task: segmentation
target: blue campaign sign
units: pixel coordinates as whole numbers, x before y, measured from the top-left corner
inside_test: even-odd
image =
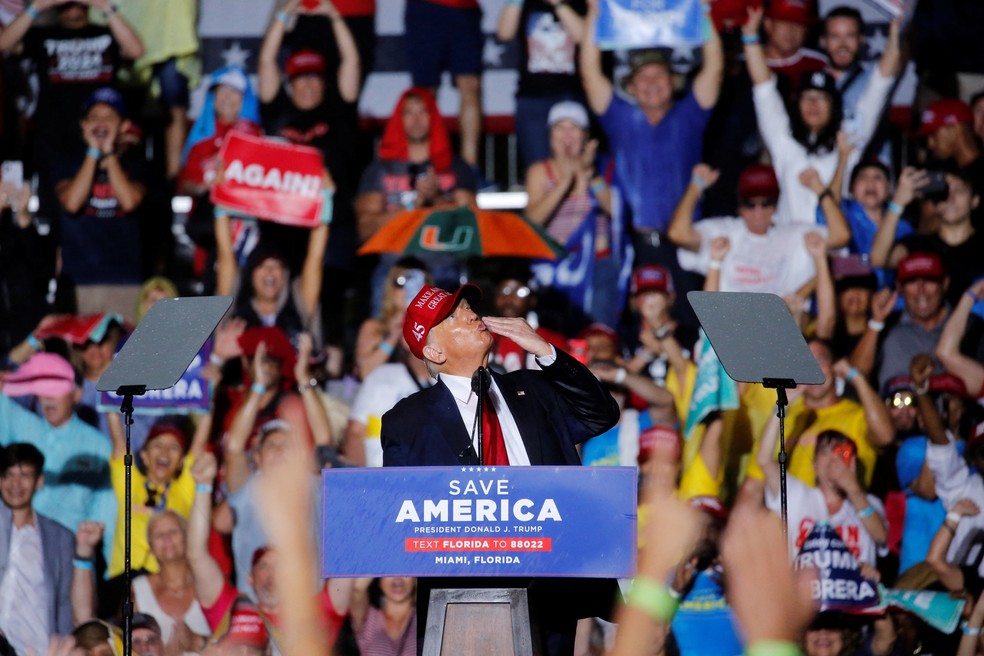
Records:
[[[705,41],[705,18],[701,0],[600,0],[599,15],[596,26],[595,43],[602,49],[623,49],[664,47],[674,48],[697,47]]]
[[[506,576],[625,577],[634,575],[636,556],[636,469],[625,467],[468,467],[361,469],[331,469],[323,471],[322,577],[384,576]]]
[[[212,340],[208,339],[182,376],[173,387],[163,390],[151,390],[140,396],[135,396],[133,400],[134,414],[153,415],[171,415],[202,414],[207,413],[211,405],[212,387],[211,382],[204,375],[205,368],[208,364],[212,348]],[[101,412],[118,412],[123,398],[111,392],[100,392],[96,408]]]
[[[817,573],[811,582],[811,594],[814,601],[819,603],[819,612],[836,611],[851,614],[865,614],[880,613],[882,609],[877,581],[863,577],[858,561],[833,527],[823,522],[816,524],[809,533],[794,561],[794,570],[812,569]]]

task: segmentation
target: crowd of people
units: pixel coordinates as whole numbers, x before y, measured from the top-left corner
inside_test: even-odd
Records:
[[[460,321],[493,335],[479,358],[500,375],[585,364],[599,398],[530,395],[545,425],[557,430],[556,451],[528,458],[510,413],[502,452],[482,455],[503,463],[638,467],[640,484],[639,573],[618,605],[607,586],[583,606],[616,610],[580,620],[573,645],[544,653],[892,655],[984,653],[984,478],[984,143],[984,9],[951,0],[923,0],[892,21],[877,53],[856,4],[786,0],[709,3],[692,69],[661,48],[609,55],[594,43],[600,0],[507,0],[495,36],[518,44],[514,126],[528,201],[522,213],[564,250],[559,260],[461,259],[444,253],[356,256],[357,247],[409,210],[473,209],[488,174],[479,167],[483,124],[482,89],[482,9],[475,0],[407,0],[405,42],[411,78],[379,135],[368,132],[356,109],[374,60],[374,2],[364,0],[277,0],[251,70],[232,65],[201,75],[195,0],[8,0],[0,3],[0,160],[0,644],[2,654],[119,654],[124,562],[125,426],[95,387],[133,327],[157,300],[193,293],[229,295],[234,305],[202,353],[208,404],[136,415],[132,430],[133,649],[136,654],[415,654],[419,647],[417,582],[412,578],[319,579],[317,565],[322,468],[437,464],[472,455],[441,452],[439,411],[410,411],[403,398],[436,399],[450,388],[464,417],[475,397],[465,378],[474,367],[444,321]],[[788,535],[779,530],[780,480],[775,391],[727,378],[686,300],[688,290],[768,293],[781,295],[824,375],[824,384],[791,388],[786,419]],[[210,192],[222,179],[221,147],[232,132],[314,147],[323,157],[322,189],[331,202],[318,228],[289,227],[213,204]],[[785,562],[792,560],[818,524],[831,525],[868,578],[890,588],[938,591],[966,600],[961,628],[948,635],[902,609],[857,616],[815,610]],[[171,203],[176,194],[192,198],[184,229],[195,245],[190,263],[175,258]],[[447,71],[461,98],[456,122],[440,114],[435,92]],[[890,106],[906,65],[917,74],[911,112]],[[409,304],[446,289],[440,315],[414,315]],[[96,318],[82,334],[56,330],[72,317]],[[204,90],[198,116],[188,116],[195,88]],[[582,424],[561,430],[553,419],[567,414]]]

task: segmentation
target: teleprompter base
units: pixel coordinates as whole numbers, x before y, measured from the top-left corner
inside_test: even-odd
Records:
[[[534,643],[535,624],[531,623],[527,590],[523,588],[442,588],[431,590],[423,650],[424,656],[540,656],[539,641]]]

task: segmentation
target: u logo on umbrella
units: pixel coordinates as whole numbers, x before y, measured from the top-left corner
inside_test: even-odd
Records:
[[[453,232],[451,240],[447,241],[440,240],[441,231],[439,226],[426,226],[421,230],[420,243],[421,248],[432,251],[450,252],[457,251],[466,251],[470,246],[474,233],[474,228],[470,226],[456,226]]]

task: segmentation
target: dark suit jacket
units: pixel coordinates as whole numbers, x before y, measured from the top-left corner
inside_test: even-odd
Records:
[[[65,635],[72,631],[73,623],[70,593],[73,570],[73,560],[75,545],[75,538],[72,532],[56,522],[35,512],[40,533],[44,563],[44,576],[48,594],[48,614],[49,630],[53,633]],[[10,555],[10,542],[13,530],[12,511],[0,501],[0,580],[5,574]]]
[[[618,406],[609,393],[588,369],[558,348],[556,363],[540,371],[522,370],[504,375],[492,374],[517,424],[532,465],[560,466],[581,464],[575,445],[606,431],[617,423],[619,416]],[[477,455],[471,445],[471,437],[463,422],[454,397],[445,385],[439,383],[404,399],[382,417],[381,437],[384,466],[446,466],[478,464]]]
[[[587,368],[558,348],[556,362],[540,371],[522,370],[503,375],[492,374],[518,426],[532,465],[558,466],[581,465],[575,445],[606,431],[617,423],[620,410],[610,394]],[[445,385],[439,383],[404,399],[382,417],[381,436],[384,466],[448,466],[478,464],[477,456],[453,396]],[[479,579],[458,578],[451,580],[421,579],[418,583],[418,647],[422,645],[423,629],[426,623],[428,591],[430,587],[530,587],[530,606],[538,613],[540,622],[548,628],[570,623],[581,617],[608,616],[616,594],[616,584],[613,580],[590,579]]]

